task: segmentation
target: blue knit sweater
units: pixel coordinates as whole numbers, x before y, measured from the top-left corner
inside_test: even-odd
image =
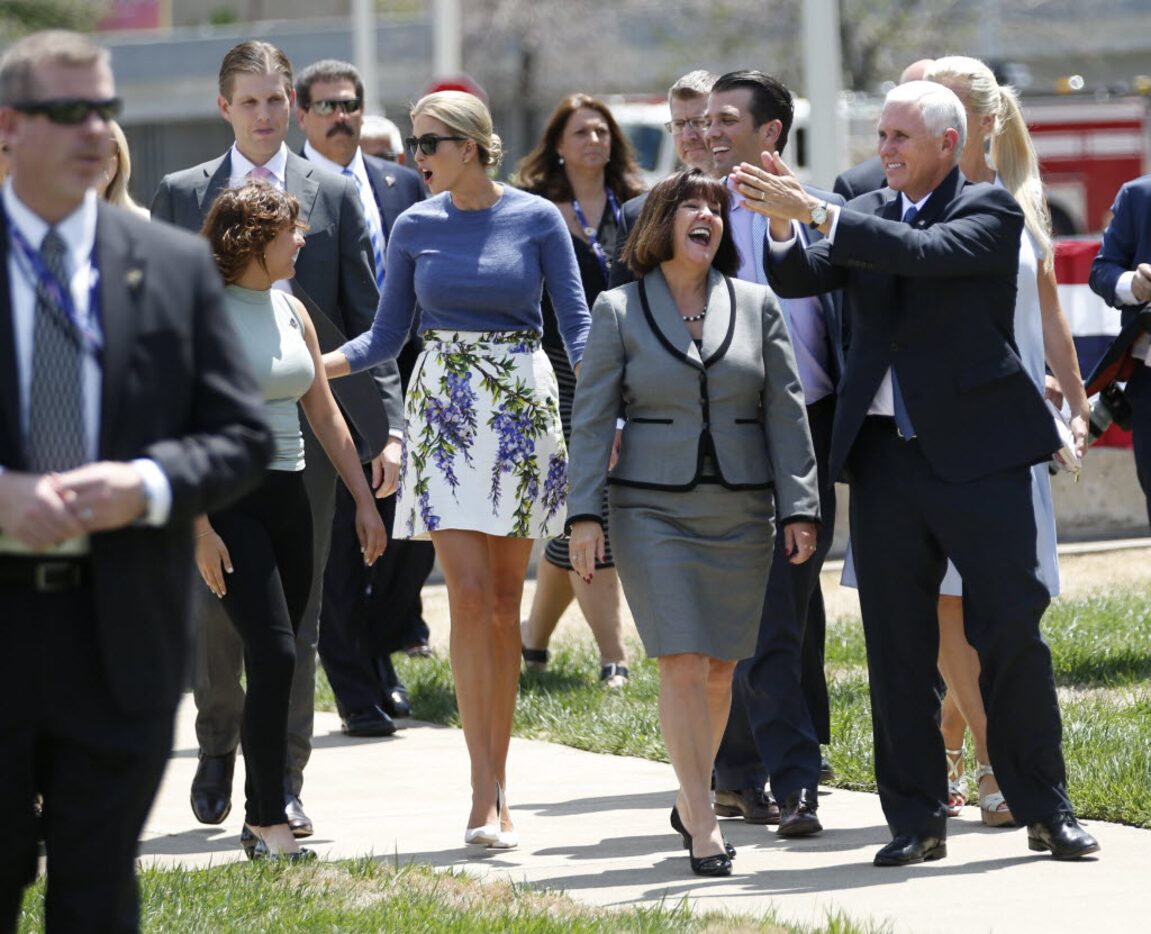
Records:
[[[417,303],[421,312],[420,330],[502,331],[529,330],[542,334],[541,297],[545,282],[556,312],[567,353],[573,366],[581,359],[590,319],[568,229],[554,203],[503,184],[503,194],[490,209],[459,211],[446,192],[413,205],[396,220],[388,239],[384,287],[371,329],[340,347],[354,371],[363,370],[399,353],[410,333]]]

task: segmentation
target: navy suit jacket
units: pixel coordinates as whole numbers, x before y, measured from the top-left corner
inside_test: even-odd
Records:
[[[1113,218],[1104,233],[1100,250],[1093,263],[1089,281],[1091,288],[1112,306],[1122,307],[1122,320],[1126,326],[1141,306],[1137,305],[1119,305],[1116,294],[1117,281],[1123,273],[1134,269],[1140,262],[1151,262],[1151,175],[1147,175],[1123,184],[1112,207]]]
[[[101,364],[101,406],[97,458],[120,461],[149,457],[161,467],[170,484],[172,499],[168,522],[160,527],[137,525],[91,535],[95,641],[112,694],[124,712],[170,715],[185,685],[194,549],[192,522],[195,516],[220,509],[259,482],[273,449],[257,387],[224,308],[221,279],[203,239],[143,219],[99,201],[96,231],[99,303],[104,339]],[[0,210],[0,467],[26,470],[10,298],[7,219]],[[14,619],[6,594],[0,594],[0,617],[14,625],[35,625],[38,621]],[[18,703],[0,709],[0,731],[21,714]]]
[[[834,243],[824,240],[806,249],[796,246],[770,264],[770,283],[780,296],[808,295],[837,288],[845,288],[853,310],[853,337],[840,387],[830,458],[831,476],[838,478],[888,367],[894,367],[923,453],[936,475],[950,482],[965,482],[1012,467],[1046,461],[1060,445],[1049,412],[1018,357],[1013,330],[1019,243],[1024,219],[1016,200],[1005,190],[986,184],[970,184],[955,167],[933,192],[912,224],[902,224],[900,194],[887,188],[856,198],[840,211]]]
[[[364,153],[363,158],[375,200],[383,221],[385,236],[389,235],[397,217],[413,204],[425,199],[426,195],[419,173],[405,166]]]

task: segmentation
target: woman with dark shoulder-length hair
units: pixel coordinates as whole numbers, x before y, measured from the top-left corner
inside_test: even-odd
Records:
[[[781,309],[768,288],[733,278],[739,261],[727,224],[730,197],[724,184],[695,171],[678,173],[654,186],[622,253],[638,281],[602,294],[596,304],[574,405],[568,524],[572,565],[589,580],[605,546],[600,505],[607,484],[618,574],[646,651],[659,659],[661,728],[680,787],[670,820],[690,854],[692,871],[701,875],[729,875],[735,853],[723,838],[709,800],[710,771],[729,713],[733,666],[754,651],[777,522],[792,561],[802,563],[814,552],[819,503],[815,460],[796,366]],[[622,406],[627,415],[618,463],[609,469],[617,416]]]
[[[548,119],[538,145],[518,164],[516,184],[555,203],[565,218],[573,245],[587,302],[590,307],[609,283],[611,258],[616,255],[622,223],[621,205],[643,190],[632,149],[606,104],[588,94],[574,93],[561,100]],[[600,655],[600,679],[608,689],[621,687],[628,679],[627,655],[623,640],[618,581],[608,541],[603,562],[596,567],[599,573],[587,584],[571,570],[566,537],[560,536],[549,540],[537,569],[536,590],[529,618],[522,623],[523,656],[529,669],[545,670],[549,657],[547,646],[557,623],[574,596],[596,640]],[[570,438],[570,416],[576,378],[567,362],[551,302],[545,299],[542,308],[544,324],[543,346],[556,372],[565,437]]]
[[[286,821],[283,783],[289,698],[295,663],[295,639],[311,586],[312,524],[303,478],[304,446],[297,407],[298,400],[318,440],[356,501],[356,529],[365,563],[372,564],[384,550],[387,537],[350,433],[325,379],[315,329],[305,309],[293,295],[272,288],[272,283],[293,277],[296,257],[303,244],[296,199],[260,179],[220,193],[201,228],[226,283],[225,307],[265,399],[264,414],[275,440],[275,454],[258,488],[224,510],[196,519],[196,562],[206,584],[217,597],[242,639],[247,685],[240,735],[247,773],[245,822],[240,843],[249,858],[268,857],[299,860],[315,854],[300,848]]]

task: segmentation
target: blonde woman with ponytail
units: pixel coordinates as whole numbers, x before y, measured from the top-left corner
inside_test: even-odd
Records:
[[[1071,426],[1077,452],[1082,455],[1086,446],[1088,408],[1070,328],[1058,300],[1050,219],[1043,193],[1036,154],[1014,89],[999,85],[989,67],[975,58],[951,56],[935,60],[924,77],[945,85],[959,97],[967,109],[968,135],[960,162],[961,171],[970,181],[1000,184],[1018,200],[1026,220],[1021,242],[1014,331],[1019,354],[1031,378],[1057,402],[1065,397],[1072,414]],[[962,602],[962,582],[953,566],[949,565],[939,600],[940,640],[939,668],[948,688],[941,725],[946,748],[950,789],[949,812],[955,817],[966,800],[967,785],[963,757],[964,726],[971,728],[977,765],[976,782],[983,822],[994,827],[1014,824],[1009,807],[999,790],[986,748],[987,721],[978,682],[980,669],[978,655],[965,639]],[[1032,468],[1032,485],[1038,535],[1037,552],[1041,575],[1054,597],[1059,591],[1054,515],[1047,464],[1039,464]],[[1046,387],[1046,368],[1054,375],[1054,385]]]

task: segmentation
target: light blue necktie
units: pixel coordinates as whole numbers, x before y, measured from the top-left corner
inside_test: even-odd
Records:
[[[898,431],[901,437],[909,441],[916,433],[910,416],[905,403],[894,366],[891,371],[894,417]],[[903,215],[903,223],[911,224],[918,213],[918,208],[912,204]]]
[[[367,221],[372,249],[376,284],[378,289],[382,292],[385,276],[382,233],[372,213],[365,209],[365,216]],[[359,177],[348,167],[344,167],[342,174],[353,179],[362,200],[362,183]]]

